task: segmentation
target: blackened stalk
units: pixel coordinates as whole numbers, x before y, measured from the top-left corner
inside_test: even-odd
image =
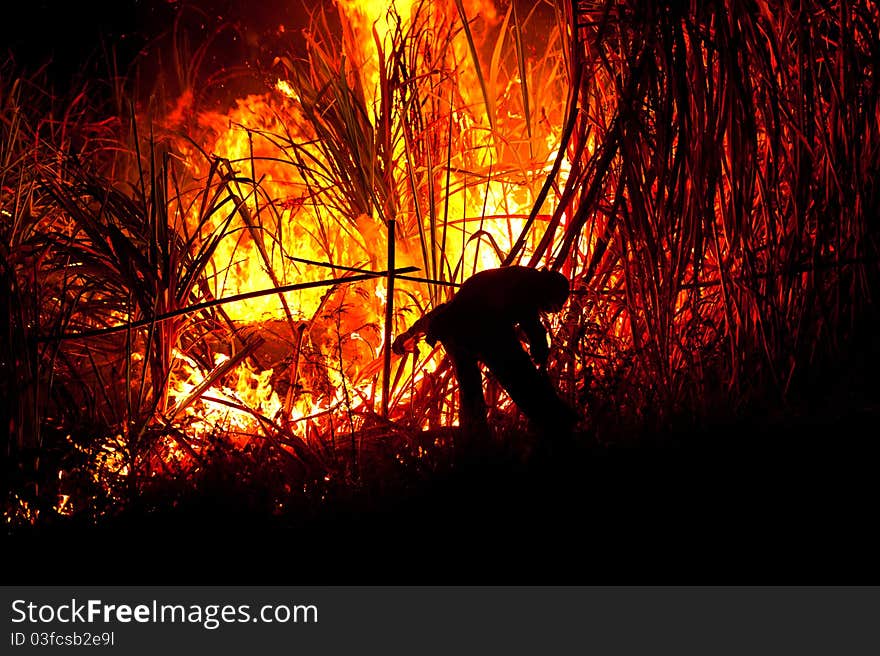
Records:
[[[389,219],[388,225],[387,283],[386,290],[385,318],[383,352],[382,407],[382,417],[387,418],[388,412],[390,385],[391,359],[391,336],[393,313],[393,301],[395,268],[395,241],[396,223],[395,219]]]

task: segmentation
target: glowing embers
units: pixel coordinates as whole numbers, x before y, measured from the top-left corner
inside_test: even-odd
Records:
[[[213,373],[204,371],[195,360],[175,350],[176,365],[174,369],[170,399],[173,405],[169,414],[173,417],[186,415],[189,432],[195,435],[203,435],[219,429],[232,433],[251,433],[259,424],[260,417],[274,419],[281,407],[278,396],[268,385],[274,371],[270,369],[258,372],[246,358],[228,372],[222,369],[223,364],[230,361],[229,355],[216,354]]]

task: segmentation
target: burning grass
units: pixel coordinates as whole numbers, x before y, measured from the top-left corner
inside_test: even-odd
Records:
[[[96,521],[151,498],[176,499],[213,476],[227,481],[232,471],[269,515],[396,480],[401,490],[450,468],[456,411],[455,378],[440,350],[421,358],[391,358],[388,338],[447,297],[469,274],[505,263],[549,266],[569,276],[575,293],[552,329],[551,372],[571,405],[581,408],[583,437],[602,444],[666,428],[686,416],[695,422],[769,403],[784,408],[815,375],[862,344],[877,291],[880,13],[872,3],[662,3],[646,8],[630,2],[484,6],[459,1],[403,4],[371,14],[348,4],[315,12],[303,49],[274,53],[245,86],[262,88],[218,108],[202,106],[200,82],[182,74],[186,88],[158,105],[129,103],[121,84],[115,113],[81,95],[62,103],[7,63],[0,76],[2,340],[0,366],[7,457],[12,474],[5,519],[12,527],[74,515]],[[519,416],[493,382],[487,382],[488,403],[515,462],[528,453]]]

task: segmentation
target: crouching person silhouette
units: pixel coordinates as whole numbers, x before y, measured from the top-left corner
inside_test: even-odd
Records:
[[[557,394],[546,370],[549,351],[546,332],[540,320],[541,312],[554,313],[561,309],[569,295],[569,282],[562,274],[519,266],[511,266],[480,272],[467,279],[449,302],[442,304],[417,321],[394,341],[392,349],[397,355],[417,351],[417,340],[423,336],[432,347],[439,340],[453,363],[460,390],[460,426],[467,435],[484,441],[489,435],[479,362],[485,364],[517,405],[549,441],[559,444],[567,442],[576,419],[575,413]],[[522,330],[529,344],[530,357],[523,348],[516,330],[517,325]]]

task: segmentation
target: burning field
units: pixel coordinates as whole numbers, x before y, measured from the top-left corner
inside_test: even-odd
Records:
[[[11,53],[0,71],[0,390],[7,479],[4,514],[8,535],[52,535],[66,527],[96,532],[175,514],[300,527],[343,508],[365,524],[390,506],[406,517],[437,482],[464,475],[453,493],[463,499],[512,475],[542,482],[540,500],[553,503],[544,483],[608,492],[610,453],[626,452],[634,486],[662,484],[655,468],[669,466],[672,445],[693,454],[734,450],[736,463],[792,461],[791,448],[840,453],[858,420],[878,418],[875,385],[880,197],[880,8],[873,2],[520,2],[516,0],[330,0],[274,15],[263,6],[249,25],[246,7],[219,13],[211,2],[157,3],[167,17],[123,71],[109,63],[57,82],[43,69],[29,70]],[[440,345],[401,357],[390,351],[392,340],[477,272],[513,264],[559,271],[572,283],[564,310],[545,319],[551,343],[547,370],[561,397],[578,411],[578,457],[530,478],[537,435],[491,375],[484,385],[493,440],[473,463],[461,462],[456,373]],[[517,485],[510,504],[536,504],[530,485]],[[614,514],[593,497],[592,516]],[[699,464],[703,484],[715,476]]]

